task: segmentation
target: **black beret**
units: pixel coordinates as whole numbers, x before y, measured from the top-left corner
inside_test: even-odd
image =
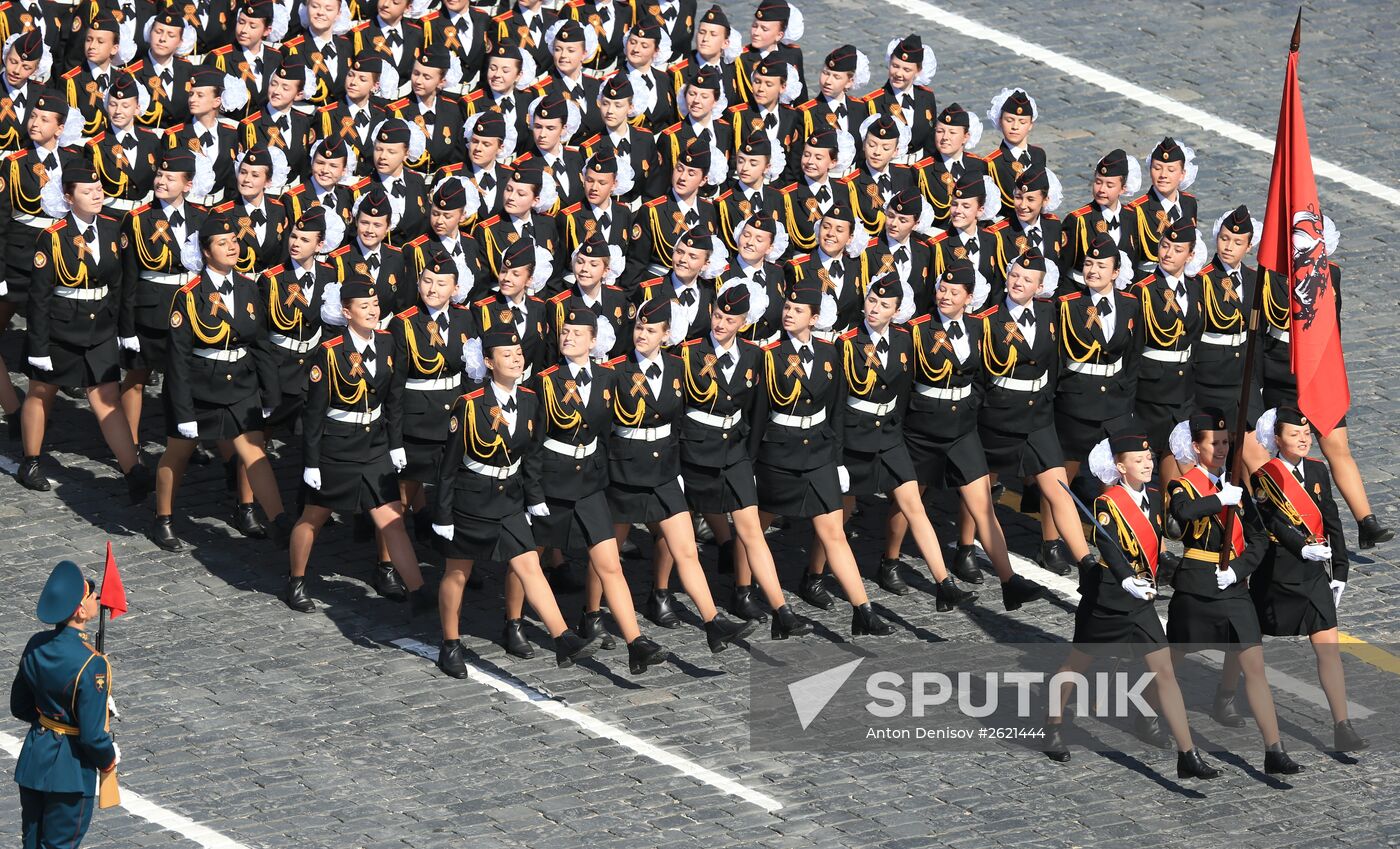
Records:
[[[708,173],[711,165],[711,150],[708,144],[693,139],[678,160],[678,164]]]
[[[269,149],[261,145],[249,149],[243,154],[242,164],[252,166],[263,166],[271,169],[273,164]]]
[[[621,100],[633,98],[634,92],[628,74],[624,72],[617,72],[604,81],[600,94],[601,98],[611,100]]]
[[[730,23],[723,9],[717,5],[713,5],[704,14],[698,23],[719,25],[731,30]]]
[[[830,151],[834,155],[839,151],[839,143],[837,131],[830,127],[818,127],[806,140],[806,146]]]
[[[555,35],[555,43],[572,43],[585,44],[585,35],[582,25],[577,21],[565,18],[559,30]]]
[[[775,77],[786,79],[789,63],[774,54],[761,60],[754,68],[752,74],[758,76]]]
[[[915,190],[904,189],[894,195],[890,202],[890,207],[895,214],[908,215],[918,218],[922,213],[923,206],[921,194]]]
[[[874,117],[866,131],[866,136],[884,140],[898,140],[900,136],[898,124],[892,116],[882,113]]]
[[[677,243],[695,249],[707,251],[712,251],[714,246],[709,231],[697,226],[686,231],[678,238]]]
[[[273,19],[274,15],[274,4],[269,0],[251,0],[241,5],[239,10],[240,14],[252,18],[262,19],[270,23]]]
[[[591,156],[585,166],[587,171],[602,174],[618,174],[618,161],[614,151],[609,147],[600,149]]]
[[[503,115],[499,111],[489,110],[478,114],[481,116],[473,123],[472,135],[487,138],[492,138],[504,140],[506,136],[506,123]]]
[[[568,102],[561,92],[553,91],[545,95],[535,102],[533,114],[534,119],[555,119],[567,122],[569,114],[568,109]]]
[[[722,81],[720,71],[716,66],[704,65],[698,70],[693,78],[688,83],[689,87],[709,90],[718,94],[722,89]]]
[[[236,233],[235,224],[231,216],[223,212],[212,210],[201,224],[198,232],[200,245],[207,245],[212,238],[221,235],[230,235]]]
[[[749,136],[740,147],[739,153],[748,156],[757,156],[772,157],[772,147],[770,137],[765,133],[756,133]]]
[[[191,87],[212,87],[221,92],[224,87],[225,74],[216,68],[201,65],[196,67],[191,73]]]
[[[385,55],[375,50],[365,49],[355,55],[350,70],[377,75],[382,73]]]
[[[1029,248],[1014,260],[1014,264],[1025,269],[1035,271],[1046,272],[1046,258],[1040,251],[1034,248]]]
[[[382,122],[374,140],[375,144],[408,144],[411,137],[409,126],[402,118],[389,118]]]
[[[450,66],[450,55],[446,47],[439,45],[424,45],[417,50],[416,61],[425,67],[447,71]]]
[[[955,185],[951,193],[952,197],[961,199],[974,198],[986,200],[986,188],[981,174],[969,170]]]
[[[451,257],[441,245],[433,244],[425,245],[423,270],[438,274],[456,274],[458,269]]]
[[[58,116],[61,122],[66,119],[70,105],[59,93],[49,90],[41,90],[35,97],[31,110],[49,112]]]
[[[348,158],[349,148],[343,137],[338,134],[334,134],[328,138],[322,141],[316,152],[316,156],[329,160],[336,159]]]
[[[600,232],[594,231],[583,241],[578,250],[579,255],[597,259],[611,259],[610,243]]]
[[[502,253],[500,261],[501,270],[535,266],[536,261],[535,244],[531,239],[520,239],[508,245]]]
[[[1113,258],[1121,261],[1120,250],[1116,241],[1107,232],[1095,232],[1092,237],[1089,244],[1086,256],[1095,259]]]
[[[465,208],[467,195],[463,183],[455,177],[449,177],[441,182],[434,190],[432,200],[434,208],[446,211],[461,210]]]
[[[122,72],[114,75],[108,91],[108,98],[119,99],[125,98],[138,99],[140,94],[140,85],[130,73]],[[32,30],[27,32],[25,36],[38,31]]]

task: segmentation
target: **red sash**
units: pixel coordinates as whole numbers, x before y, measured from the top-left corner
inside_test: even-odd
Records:
[[[1319,507],[1304,487],[1284,464],[1282,460],[1276,457],[1259,469],[1258,473],[1266,476],[1277,487],[1294,511],[1306,530],[1313,539],[1324,539],[1323,518]]]
[[[1196,466],[1181,477],[1196,491],[1199,496],[1204,497],[1217,494],[1218,490],[1202,467]],[[1244,552],[1245,544],[1241,517],[1237,516],[1232,525],[1231,544],[1231,556],[1238,556]],[[1216,517],[1223,528],[1230,513],[1233,508],[1226,505]]]
[[[1104,493],[1104,497],[1111,501],[1135,538],[1141,556],[1147,564],[1155,580],[1160,549],[1160,540],[1155,527],[1148,517],[1144,514],[1130,493],[1123,486],[1112,486]],[[1098,516],[1102,525],[1104,516],[1102,513]]]

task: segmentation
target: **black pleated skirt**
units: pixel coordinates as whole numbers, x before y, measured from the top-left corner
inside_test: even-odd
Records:
[[[1004,432],[988,427],[982,427],[981,437],[986,453],[986,462],[990,469],[1018,477],[1035,476],[1051,468],[1064,466],[1064,456],[1054,424],[1049,424],[1027,434]]]
[[[1301,585],[1260,582],[1257,586],[1251,581],[1251,592],[1262,633],[1272,636],[1306,636],[1337,627],[1338,617],[1331,590],[1326,580],[1317,579]]]
[[[758,505],[758,496],[753,463],[745,459],[722,469],[682,463],[682,473],[685,484],[685,497],[691,509],[699,513],[724,514]]]
[[[898,486],[917,479],[916,469],[909,451],[903,442],[893,447],[873,454],[847,451],[843,456],[850,479],[850,487],[848,495],[861,496],[892,493]]]
[[[688,512],[690,508],[681,485],[677,480],[672,479],[656,487],[639,487],[613,482],[606,489],[607,500],[615,524],[649,523],[662,521],[680,513]]]
[[[260,396],[254,393],[232,404],[214,404],[194,398],[195,422],[198,428],[198,440],[227,440],[248,432],[264,430],[266,424],[262,412]],[[169,382],[168,377],[162,395],[167,437],[184,438],[178,431],[179,422],[176,417],[169,397]]]
[[[318,490],[306,489],[306,503],[353,515],[399,500],[398,478],[391,461],[386,453],[378,458],[370,458],[358,463],[344,463],[322,460],[320,468],[322,487]]]
[[[550,512],[549,516],[532,518],[532,532],[538,545],[559,550],[571,554],[583,554],[605,540],[615,538],[613,515],[604,491],[598,491],[574,502],[545,499]]]
[[[1238,644],[1247,646],[1261,644],[1262,636],[1258,617],[1251,599],[1246,595],[1219,598],[1209,598],[1178,590],[1173,593],[1168,609],[1167,637],[1172,644]]]
[[[480,517],[454,510],[453,518],[454,534],[451,541],[439,538],[444,556],[451,559],[505,563],[536,548],[531,523],[523,510],[519,513],[500,519]]]
[[[809,518],[842,510],[842,494],[837,466],[829,465],[806,471],[794,471],[760,463],[756,464],[759,509],[765,512],[790,518]]]
[[[905,438],[918,480],[923,485],[937,489],[949,489],[961,487],[985,477],[988,473],[986,453],[978,432],[973,430],[950,441],[932,438],[906,428]]]
[[[32,356],[26,343],[23,373],[31,379],[58,386],[87,388],[119,381],[121,376],[118,340],[114,337],[91,348],[73,345],[56,340],[50,340],[47,353],[54,367],[52,371],[42,371],[28,364],[28,357]]]

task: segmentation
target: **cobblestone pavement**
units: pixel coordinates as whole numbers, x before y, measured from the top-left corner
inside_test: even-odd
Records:
[[[55,493],[35,495],[0,477],[0,522],[8,542],[0,568],[9,600],[0,627],[4,664],[11,667],[34,622],[31,609],[49,565],[64,556],[97,568],[105,541],[113,540],[133,609],[110,628],[126,788],[215,830],[237,847],[726,847],[775,846],[950,847],[1096,845],[1381,846],[1400,837],[1396,752],[1368,753],[1353,761],[1294,746],[1309,771],[1286,785],[1263,777],[1258,750],[1216,754],[1227,776],[1207,785],[1179,785],[1170,778],[1171,753],[1078,754],[1068,766],[1022,751],[952,755],[906,752],[772,754],[751,750],[745,723],[748,656],[741,647],[712,657],[694,620],[676,632],[647,627],[682,660],[633,679],[616,651],[572,670],[556,670],[540,630],[538,659],[517,662],[496,646],[502,572],[490,568],[486,588],[469,599],[467,640],[479,664],[782,804],[772,812],[479,682],[447,680],[430,663],[391,644],[409,637],[436,644],[435,627],[372,595],[365,585],[370,556],[343,525],[329,529],[315,555],[313,594],[325,604],[314,616],[292,615],[276,598],[285,576],[285,554],[228,530],[221,469],[193,467],[179,498],[192,553],[165,555],[144,539],[150,509],[126,507],[121,479],[104,455],[93,421],[64,399],[51,437]],[[980,110],[1002,86],[1027,85],[1044,113],[1034,135],[1067,187],[1065,211],[1083,202],[1088,169],[1102,153],[1118,145],[1140,156],[1168,132],[1197,149],[1202,171],[1195,189],[1205,222],[1243,201],[1261,218],[1269,157],[1020,58],[986,41],[958,40],[949,30],[877,0],[861,3],[806,2],[808,67],[848,38],[878,60],[888,38],[918,30],[938,52],[937,97]],[[1043,1],[1016,12],[985,0],[958,0],[947,8],[1267,135],[1273,134],[1293,5],[1273,2],[1240,5]],[[1336,183],[1319,181],[1324,208],[1340,224],[1346,283],[1345,331],[1353,393],[1352,440],[1378,514],[1400,525],[1397,371],[1395,274],[1400,246],[1387,227],[1398,211]],[[1394,170],[1397,25],[1390,3],[1356,0],[1309,6],[1302,69],[1315,155],[1395,186]],[[914,652],[936,640],[1064,641],[1072,631],[1071,605],[1039,603],[1005,615],[993,586],[970,613],[934,614],[929,584],[920,593],[876,597],[902,628],[880,645]],[[1343,629],[1371,643],[1399,642],[1397,543],[1357,557],[1342,613]],[[88,845],[131,847],[193,844],[124,810],[96,816]],[[806,532],[786,531],[773,539],[789,587],[805,561]],[[881,506],[874,503],[854,525],[856,555],[873,567]],[[1008,510],[1004,516],[1015,550],[1032,555],[1036,538],[1031,521]],[[829,630],[812,639],[842,639],[849,627],[840,609],[815,616]],[[16,794],[0,794],[0,819],[18,826]],[[278,463],[285,493],[297,484],[296,457]],[[635,562],[628,573],[639,596],[651,583]],[[13,332],[0,349],[13,366],[21,355]],[[1194,717],[1210,749],[1210,721],[1197,713]],[[732,20],[747,20],[751,9],[730,3]],[[948,501],[933,501],[947,531]]]

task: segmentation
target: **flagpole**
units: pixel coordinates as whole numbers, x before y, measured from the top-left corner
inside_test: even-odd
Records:
[[[1249,430],[1249,402],[1254,382],[1255,366],[1259,344],[1259,318],[1262,313],[1264,285],[1268,272],[1260,262],[1256,267],[1255,282],[1251,295],[1246,323],[1247,335],[1243,377],[1232,435],[1232,464],[1227,476],[1235,485],[1245,488],[1244,440]],[[1237,510],[1230,510],[1223,524],[1223,539],[1218,562],[1218,570],[1223,571],[1229,568],[1229,563],[1234,525],[1237,520]],[[1290,42],[1290,54],[1298,52],[1300,46],[1302,7],[1300,7]]]

